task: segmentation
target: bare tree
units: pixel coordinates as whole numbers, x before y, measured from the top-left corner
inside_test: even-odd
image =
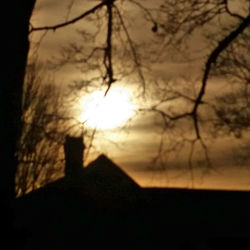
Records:
[[[21,195],[27,192],[37,188],[58,177],[53,175],[60,174],[60,170],[63,166],[63,156],[60,151],[64,139],[65,133],[63,133],[64,126],[62,121],[63,117],[60,113],[60,109],[62,102],[60,92],[53,83],[53,79],[45,76],[49,73],[44,71],[44,67],[34,62],[27,66],[27,72],[24,86],[23,107],[23,124],[22,135],[19,142],[18,153],[19,164],[16,176],[16,189],[17,195]]]
[[[76,90],[88,89],[92,86],[106,85],[106,95],[114,82],[127,78],[141,84],[144,97],[150,97],[152,105],[142,106],[139,110],[143,112],[152,112],[162,120],[159,124],[162,128],[162,138],[160,142],[156,159],[164,161],[170,152],[180,152],[180,148],[189,147],[189,152],[187,156],[188,165],[192,167],[192,160],[197,143],[203,151],[204,158],[208,161],[208,150],[204,136],[207,124],[211,124],[216,129],[223,127],[236,130],[248,127],[248,85],[249,79],[245,72],[249,71],[247,57],[242,57],[239,63],[239,47],[243,45],[246,54],[249,46],[247,36],[250,20],[248,1],[242,1],[235,7],[232,1],[199,0],[183,1],[172,0],[164,1],[158,1],[153,5],[148,1],[142,3],[136,0],[118,1],[102,1],[76,17],[55,25],[40,27],[31,27],[30,32],[56,30],[75,23],[88,17],[94,28],[90,31],[85,27],[77,32],[83,39],[81,44],[74,42],[63,48],[62,52],[55,65],[61,67],[69,63],[75,64],[84,74],[84,78],[75,82],[73,86]],[[168,57],[174,56],[176,61],[181,58],[182,62],[190,63],[196,59],[191,48],[195,38],[202,38],[207,46],[199,55],[199,66],[201,70],[196,76],[195,80],[186,76],[181,77],[177,80],[171,77],[157,76],[152,65],[164,65]],[[209,99],[207,92],[211,77],[218,76],[224,79],[230,75],[234,74],[234,78],[241,82],[244,77],[244,93],[240,93],[240,99],[229,94],[213,100]],[[134,26],[129,21],[132,15],[131,7],[135,8],[137,16],[142,20],[148,35],[146,43],[134,30]],[[226,107],[233,99],[244,100],[243,116],[239,117],[239,112]],[[228,115],[231,119],[232,123],[228,122]],[[237,119],[232,118],[237,112]],[[238,110],[241,105],[235,104]]]
[[[54,81],[54,77],[48,71],[45,66],[39,63],[35,57],[27,66],[23,97],[23,114],[22,118],[23,124],[21,137],[19,141],[17,154],[19,163],[16,175],[16,192],[18,197],[38,188],[52,181],[64,176],[65,160],[63,149],[64,142],[67,135],[82,136],[86,144],[85,161],[87,160],[89,151],[93,148],[92,144],[95,135],[95,131],[89,131],[84,129],[84,125],[72,116],[68,115],[75,105],[76,97],[67,98],[61,88],[58,87]],[[67,106],[69,112],[65,112]]]
[[[250,17],[249,12],[250,10],[248,1],[242,1],[236,5],[231,1],[174,1],[164,1],[159,10],[159,15],[155,20],[154,32],[161,40],[161,48],[159,58],[167,52],[177,58],[181,58],[182,62],[192,62],[197,55],[193,54],[189,44],[195,43],[191,39],[203,37],[206,41],[207,47],[203,49],[199,56],[200,63],[204,65],[196,83],[187,91],[186,89],[189,83],[193,79],[184,79],[186,83],[181,88],[171,87],[171,84],[161,84],[159,89],[166,94],[159,101],[147,110],[153,111],[162,118],[162,123],[164,128],[162,134],[169,133],[167,128],[178,120],[193,120],[193,124],[195,135],[183,138],[181,145],[189,142],[190,148],[190,157],[192,158],[195,143],[199,142],[204,151],[204,155],[208,158],[207,149],[204,138],[201,133],[208,124],[213,124],[215,129],[223,128],[230,131],[233,131],[236,136],[240,136],[242,130],[249,128],[249,111],[248,106],[249,92],[248,88],[249,82],[248,76],[249,72],[248,68],[249,40],[247,39],[249,31]],[[234,77],[227,82],[232,85],[232,80],[240,83],[241,87],[238,86],[237,95],[235,92],[229,93],[222,92],[220,97],[213,100],[206,98],[209,81],[212,76],[223,78],[228,80],[227,76]],[[171,102],[181,100],[186,103],[184,107],[180,108],[174,112]],[[163,152],[167,153],[171,148],[175,148],[176,143],[170,143],[170,147],[165,151],[163,150],[164,140],[163,138],[159,147],[160,156]],[[156,159],[160,159],[158,155]]]

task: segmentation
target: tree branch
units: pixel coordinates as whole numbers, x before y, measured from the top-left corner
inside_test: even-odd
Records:
[[[250,14],[249,16],[245,18],[243,22],[234,30],[231,33],[218,43],[218,46],[213,50],[209,56],[205,65],[205,70],[203,75],[202,84],[197,98],[192,111],[192,115],[194,120],[194,124],[196,132],[197,138],[200,138],[200,134],[199,130],[197,112],[199,106],[202,102],[202,99],[205,93],[206,88],[208,79],[211,69],[212,65],[215,64],[217,59],[221,52],[223,52],[231,43],[233,41],[239,36],[250,23]]]
[[[108,4],[109,0],[105,0],[107,1],[103,1],[99,4],[95,6],[89,10],[74,18],[68,21],[54,25],[49,26],[35,27],[34,28],[31,24],[30,32],[28,33],[31,33],[35,31],[50,30],[56,31],[54,30],[73,24],[78,21],[93,13],[100,8]]]
[[[109,1],[110,2],[107,2],[108,21],[107,38],[107,42],[106,40],[107,46],[105,50],[104,61],[104,62],[106,69],[106,74],[104,78],[104,79],[108,78],[107,82],[108,86],[107,90],[105,92],[105,96],[106,96],[110,88],[112,83],[116,81],[115,80],[113,77],[113,72],[112,53],[112,37],[113,15],[112,11],[113,5],[113,1]]]
[[[120,20],[121,25],[125,33],[131,50],[134,60],[135,65],[137,68],[138,74],[142,82],[143,86],[143,93],[145,93],[146,82],[141,68],[141,64],[139,59],[135,48],[132,40],[129,33],[122,16],[118,8],[115,5],[116,11]]]
[[[226,0],[225,3],[225,7],[226,11],[230,16],[240,19],[242,21],[244,21],[245,18],[242,16],[236,13],[231,12],[231,10],[229,8],[228,4],[228,0]]]

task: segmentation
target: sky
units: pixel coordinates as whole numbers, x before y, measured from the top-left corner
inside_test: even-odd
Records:
[[[143,59],[148,62],[147,67],[144,73],[148,83],[147,87],[149,90],[146,97],[136,96],[142,88],[136,74],[128,74],[122,77],[123,69],[128,71],[131,67],[129,60],[130,56],[127,42],[125,51],[119,50],[119,44],[124,38],[117,33],[117,48],[114,53],[116,62],[118,80],[114,86],[130,93],[131,105],[135,107],[126,124],[116,128],[107,128],[97,131],[94,143],[95,152],[90,156],[89,160],[93,159],[98,153],[105,153],[116,163],[142,186],[181,187],[196,188],[250,190],[250,158],[247,154],[250,150],[249,131],[245,132],[242,138],[238,139],[231,136],[220,138],[214,138],[205,131],[204,135],[213,167],[209,169],[203,167],[204,152],[199,142],[195,144],[194,167],[191,172],[188,162],[188,156],[191,151],[191,144],[186,142],[181,148],[182,136],[188,138],[194,134],[190,121],[179,122],[174,129],[169,128],[167,133],[163,138],[161,134],[162,128],[159,124],[161,119],[149,112],[138,112],[138,108],[146,108],[158,102],[160,93],[155,87],[157,82],[160,86],[168,81],[166,92],[176,87],[189,94],[196,91],[194,82],[200,77],[208,45],[199,32],[195,33],[188,42],[189,50],[195,60],[185,62],[184,54],[180,55],[173,49],[165,53],[159,53],[166,39],[156,39],[151,31],[152,25],[138,16],[138,10],[122,6],[122,15],[127,16],[126,23],[131,37],[135,43],[144,45],[136,46],[136,50],[140,52],[144,49]],[[86,20],[55,31],[43,32],[35,32],[30,35],[31,42],[41,41],[38,47],[31,48],[30,57],[36,52],[40,61],[47,65],[49,60],[53,62],[60,58],[62,48],[73,42],[82,46],[84,50],[89,51],[80,35],[75,31],[84,29],[91,34],[96,31],[96,26],[92,25],[93,20]],[[34,27],[57,24],[80,14],[98,3],[98,1],[37,0],[31,22]],[[63,89],[67,89],[69,85],[80,79],[89,79],[99,73],[94,70],[90,73],[83,68],[72,65],[66,65],[52,72],[57,86]],[[227,84],[226,80],[221,77],[212,77],[207,90],[206,100],[221,95],[222,91],[231,91],[232,87]],[[153,160],[157,155],[162,137],[166,145],[175,142],[176,149],[167,153],[168,158],[162,166],[153,166]],[[169,104],[173,111],[185,110],[189,107],[189,103],[179,102],[175,100]],[[104,40],[103,36],[99,34],[93,42],[96,46]],[[101,22],[96,22],[100,29],[100,33],[105,32],[105,25]],[[147,58],[151,55],[159,60],[150,62]],[[152,5],[152,1],[144,1],[147,6]],[[69,112],[79,118],[69,107]],[[122,62],[119,61],[119,56],[123,56]],[[100,12],[99,14],[102,18],[104,14]],[[85,92],[82,97],[88,96]]]

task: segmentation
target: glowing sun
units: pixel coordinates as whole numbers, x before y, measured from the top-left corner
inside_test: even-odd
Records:
[[[134,115],[136,106],[132,104],[131,99],[131,94],[129,90],[125,89],[117,89],[111,88],[105,97],[104,95],[105,91],[96,91],[91,94],[87,97],[83,97],[80,101],[80,105],[82,110],[82,112],[79,117],[80,122],[85,122],[86,126],[105,130],[106,129],[113,129],[124,124],[130,118]]]

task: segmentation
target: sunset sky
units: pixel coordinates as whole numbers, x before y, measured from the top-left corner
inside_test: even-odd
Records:
[[[199,85],[206,56],[211,46],[202,35],[199,29],[187,42],[188,54],[191,58],[188,62],[185,54],[179,54],[172,48],[168,50],[163,48],[168,39],[156,38],[151,30],[152,26],[142,18],[142,13],[134,6],[123,3],[120,8],[129,31],[131,39],[139,46],[135,48],[147,63],[143,72],[147,83],[147,91],[145,96],[141,95],[143,88],[136,72],[131,74],[130,54],[118,49],[123,38],[118,33],[115,42],[115,76],[118,80],[113,84],[104,101],[97,102],[105,94],[106,86],[98,86],[98,81],[94,82],[88,93],[80,94],[76,99],[74,107],[69,106],[69,110],[64,110],[81,122],[88,118],[86,122],[86,128],[92,129],[96,126],[97,130],[94,144],[96,151],[90,156],[89,161],[99,153],[105,153],[134,178],[140,184],[144,186],[157,186],[232,189],[250,190],[250,133],[247,129],[239,139],[232,136],[214,137],[207,132],[210,128],[205,126],[203,133],[211,161],[212,169],[197,168],[190,172],[188,163],[191,145],[187,143],[182,147],[176,146],[175,150],[169,152],[168,162],[163,166],[154,166],[152,160],[157,155],[161,141],[162,120],[152,112],[138,111],[151,107],[159,102],[158,97],[164,98],[155,86],[170,81],[169,90],[175,89],[191,95],[196,92]],[[85,19],[72,25],[53,31],[41,31],[33,32],[30,37],[32,43],[40,41],[39,46],[31,46],[30,59],[36,52],[40,61],[47,65],[48,61],[54,62],[62,57],[62,48],[66,48],[70,42],[81,46],[87,52],[93,44],[97,47],[105,41],[103,37],[105,33],[104,12],[99,12],[100,21],[93,20],[99,27],[99,31],[91,19]],[[72,18],[97,5],[100,1],[38,0],[31,20],[32,26],[37,27],[56,24]],[[91,79],[100,73],[94,70],[86,72],[84,68],[77,65],[67,64],[54,71],[50,71],[58,88],[67,90],[68,86],[80,79]],[[188,120],[178,121],[174,129],[169,128],[163,139],[166,143],[173,140],[181,141],[182,137],[191,138],[194,134],[192,123]],[[233,90],[222,76],[213,76],[209,81],[209,85],[204,100],[209,101]],[[191,105],[180,99],[172,101],[168,104],[173,113],[188,109]],[[204,153],[201,146],[198,142],[194,148],[194,160],[203,166]],[[83,40],[79,31],[84,31],[93,35],[97,30],[98,34],[92,44]],[[231,1],[231,9],[245,15],[244,10]],[[152,1],[148,0],[144,3],[151,8],[153,3],[158,6],[163,0]],[[203,110],[204,117],[209,115],[209,111]],[[100,120],[92,117],[95,112]],[[82,107],[88,107],[88,114]],[[105,114],[107,109],[114,112]],[[99,107],[97,112],[95,107]],[[211,29],[210,25],[207,29]],[[108,119],[108,123],[104,117]]]

